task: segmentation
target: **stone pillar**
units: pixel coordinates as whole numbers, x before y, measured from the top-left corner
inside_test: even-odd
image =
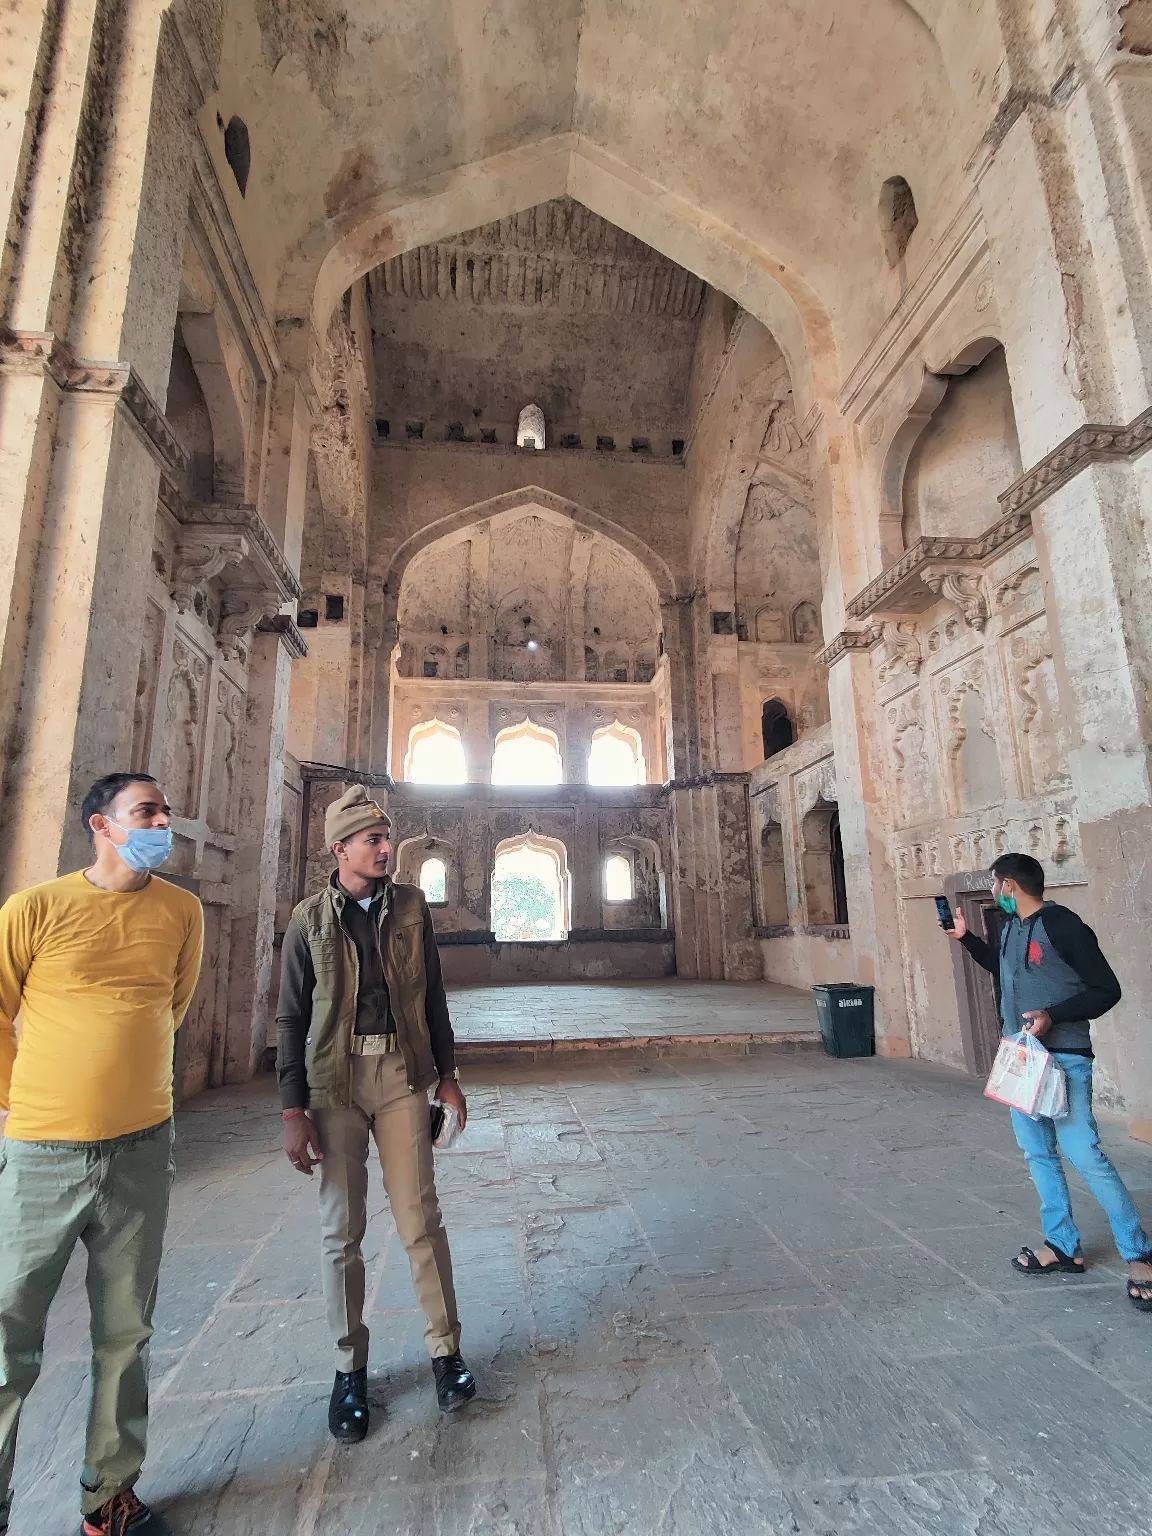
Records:
[[[233,885],[230,990],[224,1069],[224,1082],[246,1081],[257,1067],[270,1034],[268,1003],[271,984],[277,875],[283,795],[284,746],[290,688],[291,657],[284,642],[276,634],[256,634],[251,647],[245,736],[241,767],[237,823],[244,835],[238,839]]]
[[[89,780],[128,762],[145,592],[160,468],[177,466],[182,453],[162,414],[178,293],[198,94],[163,7],[145,0],[119,6],[75,5],[64,9],[50,85],[41,76],[40,133],[16,167],[13,197],[23,205],[14,254],[9,246],[0,405],[0,495],[6,510],[0,600],[0,730],[9,771],[4,782],[4,891],[82,864],[88,850],[77,812]]]
[[[233,888],[228,1040],[225,1055],[225,1081],[244,1081],[259,1063],[269,1035],[269,1012],[286,732],[290,697],[292,655],[287,641],[274,634],[256,634],[250,652],[246,728],[240,775],[238,826],[244,831],[238,842]],[[274,415],[264,476],[262,516],[275,533],[293,569],[298,572],[305,510],[308,445],[308,390],[287,371],[280,376],[274,396]]]
[[[575,812],[573,844],[570,855],[571,924],[573,929],[600,929],[603,925],[601,857],[599,808],[595,801],[578,805]]]
[[[883,716],[875,701],[872,666],[867,652],[844,651],[828,672],[841,835],[843,842],[850,932],[853,946],[853,976],[849,979],[875,988],[876,1044],[879,1055],[906,1057],[911,1055],[910,1037],[894,867],[890,856],[883,764],[883,746],[879,735]],[[790,840],[799,849],[802,829],[793,826]],[[803,900],[803,871],[800,867],[796,898]]]

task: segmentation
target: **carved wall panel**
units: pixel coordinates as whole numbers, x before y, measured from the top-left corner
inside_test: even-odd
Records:
[[[140,668],[134,710],[131,766],[133,771],[148,771],[155,719],[157,694],[161,664],[165,619],[164,610],[150,598],[146,604],[141,646]]]
[[[233,820],[237,769],[239,764],[244,702],[241,690],[222,676],[217,683],[216,719],[214,732],[207,818],[210,826],[215,831],[230,832],[234,830]]]
[[[163,724],[164,743],[160,777],[174,812],[181,817],[194,818],[198,815],[210,667],[207,656],[178,630],[173,641],[171,671],[166,694]]]
[[[925,717],[923,695],[918,687],[893,700],[885,712],[893,772],[894,816],[897,825],[906,826],[914,825],[939,814],[938,772],[930,754],[931,736]]]
[[[1006,636],[1001,647],[1007,678],[1014,743],[1024,795],[1045,794],[1066,788],[1071,784],[1067,760],[1068,746],[1058,699],[1051,640],[1046,619],[1041,616]]]
[[[942,737],[953,805],[960,812],[976,810],[1000,802],[1005,794],[996,740],[995,717],[989,702],[987,676],[982,658],[977,657],[939,678],[937,682],[937,696],[941,712]]]

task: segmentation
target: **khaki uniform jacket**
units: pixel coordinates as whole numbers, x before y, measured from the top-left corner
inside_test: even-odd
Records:
[[[305,899],[295,908],[284,942],[281,990],[277,1008],[279,1076],[284,1107],[344,1108],[350,1105],[351,1049],[355,1026],[359,967],[355,945],[342,920],[346,896],[334,878],[323,890]],[[415,886],[391,883],[378,917],[378,940],[391,1013],[411,1092],[425,1091],[454,1069],[454,1046],[431,919],[422,890]]]

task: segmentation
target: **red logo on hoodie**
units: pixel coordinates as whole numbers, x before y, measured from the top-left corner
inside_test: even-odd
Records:
[[[1029,943],[1028,958],[1029,965],[1038,965],[1042,963],[1043,957],[1043,950],[1039,942],[1034,939]]]

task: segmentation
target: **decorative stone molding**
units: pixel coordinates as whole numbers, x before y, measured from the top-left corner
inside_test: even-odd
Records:
[[[114,397],[140,431],[150,451],[164,472],[175,477],[187,468],[188,454],[161,408],[150,394],[131,365],[125,362],[102,362],[74,359],[62,341],[54,333],[2,331],[0,335],[0,373],[48,375],[62,391],[84,394],[102,394]]]
[[[861,630],[844,630],[837,634],[829,644],[815,655],[815,663],[826,668],[830,667],[843,656],[853,651],[868,651],[879,642],[883,635],[882,627],[878,625],[871,625]]]
[[[170,495],[165,503],[167,510],[178,518],[180,525],[176,541],[172,595],[181,611],[192,608],[203,617],[207,610],[207,584],[218,582],[220,602],[219,640],[225,656],[238,656],[243,638],[262,619],[272,619],[286,603],[298,600],[302,590],[271,533],[253,506],[216,503],[190,506]]]
[[[1152,445],[1152,407],[1142,413],[1126,426],[1106,426],[1087,424],[1078,429],[1003,492],[997,500],[1010,513],[1028,515],[1055,491],[1093,463],[1134,459]]]
[[[981,576],[963,569],[933,565],[920,570],[920,579],[930,590],[956,605],[960,610],[968,627],[982,632],[987,621],[989,610],[987,596]]]
[[[923,611],[936,599],[940,589],[927,584],[927,575],[935,576],[946,565],[950,573],[977,572],[988,560],[1026,538],[1031,532],[1030,512],[1026,509],[1012,511],[983,534],[974,538],[923,537],[847,604],[847,614],[859,620],[878,612],[913,613]]]
[[[220,502],[197,504],[186,511],[181,520],[187,526],[214,527],[223,531],[239,531],[245,534],[285,591],[284,602],[298,600],[302,595],[302,587],[281,551],[274,535],[260,516],[255,506],[244,503],[231,504]]]
[[[262,617],[256,625],[256,633],[273,633],[278,635],[293,659],[304,659],[308,654],[308,646],[292,618],[286,614],[278,613],[269,617]]]

